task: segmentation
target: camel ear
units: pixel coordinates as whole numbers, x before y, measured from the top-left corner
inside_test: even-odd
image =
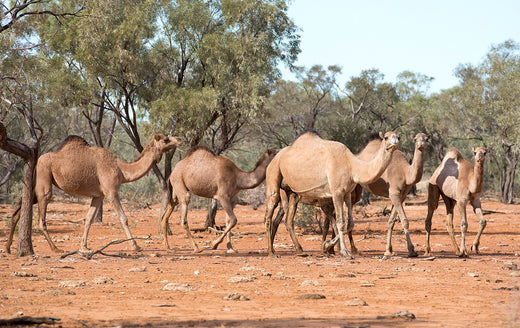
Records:
[[[384,139],[384,136],[382,132],[379,132],[379,137],[382,139]]]

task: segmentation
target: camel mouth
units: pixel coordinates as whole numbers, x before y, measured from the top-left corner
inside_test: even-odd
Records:
[[[397,141],[396,143],[392,143],[388,145],[387,144],[386,150],[392,150],[392,149],[394,150],[398,148],[398,144],[399,144]]]

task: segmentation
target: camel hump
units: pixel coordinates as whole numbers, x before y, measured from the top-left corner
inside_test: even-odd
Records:
[[[216,155],[213,151],[206,147],[197,145],[198,146],[195,146],[191,147],[186,156],[187,157],[191,156],[192,155],[197,152],[208,153],[212,155],[216,156]]]
[[[84,146],[88,146],[89,147],[90,145],[83,137],[75,135],[69,135],[57,146],[56,151],[58,151],[65,147],[66,145],[73,144]]]
[[[445,157],[446,158],[455,158],[457,162],[464,160],[464,158],[461,152],[457,149],[453,147],[450,147],[447,151]]]

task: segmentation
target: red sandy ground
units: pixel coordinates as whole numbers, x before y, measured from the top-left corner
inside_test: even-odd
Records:
[[[129,258],[112,257],[98,254],[89,261],[76,254],[63,258],[51,252],[43,236],[35,229],[33,236],[35,256],[19,258],[1,251],[0,256],[0,320],[24,315],[35,317],[56,317],[62,320],[54,326],[71,327],[282,327],[514,327],[520,325],[520,297],[518,272],[512,268],[517,263],[520,244],[520,207],[484,200],[483,209],[493,212],[486,214],[488,225],[481,239],[481,255],[472,254],[467,260],[455,256],[444,224],[445,210],[442,203],[434,216],[432,242],[435,259],[424,258],[424,220],[426,209],[424,196],[409,200],[405,209],[410,219],[411,237],[421,255],[417,258],[407,258],[406,243],[400,232],[400,223],[394,231],[393,246],[398,255],[383,261],[387,223],[380,211],[389,201],[378,201],[365,208],[355,207],[355,238],[361,254],[353,260],[322,256],[320,252],[320,236],[313,234],[300,235],[300,240],[309,257],[297,257],[285,227],[281,226],[275,243],[279,258],[266,258],[266,241],[263,222],[264,208],[254,210],[247,206],[238,206],[235,212],[239,220],[233,239],[237,254],[226,254],[224,244],[217,250],[207,250],[194,255],[174,212],[170,222],[173,232],[170,241],[173,251],[165,251],[157,229],[158,205],[145,209],[124,205],[134,237],[152,237],[138,242],[145,250],[140,253],[130,252],[128,242],[108,247],[105,252],[112,255],[133,255]],[[65,251],[72,251],[78,248],[84,224],[73,222],[84,217],[88,206],[86,201],[79,203],[50,203],[48,217],[49,229],[58,246]],[[104,223],[92,225],[88,246],[95,251],[112,241],[125,238],[119,222],[107,203],[104,209]],[[0,241],[2,249],[7,237],[10,206],[0,206]],[[189,216],[192,228],[202,227],[205,211],[190,211]],[[475,216],[468,207],[469,225],[468,248],[473,240],[478,224]],[[215,237],[215,233],[196,233],[198,244],[204,246]],[[376,318],[394,314],[400,311],[409,311],[416,319]],[[168,282],[184,286],[185,291],[161,290]],[[86,285],[78,287],[62,287],[63,281],[83,281]],[[224,300],[225,296],[234,293],[243,295],[250,300]],[[358,298],[366,302],[366,306],[346,306],[347,301]],[[321,294],[325,299],[301,299],[305,294]],[[219,210],[216,224],[224,224],[224,214]],[[456,231],[460,231],[460,219],[455,215]],[[233,279],[246,279],[236,283]]]

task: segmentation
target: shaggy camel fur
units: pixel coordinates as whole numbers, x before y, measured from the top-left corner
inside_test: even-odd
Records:
[[[299,197],[312,200],[318,203],[330,201],[332,199],[335,215],[331,217],[337,231],[337,236],[323,247],[330,250],[339,240],[341,256],[352,257],[345,246],[344,235],[344,230],[349,231],[353,228],[351,194],[357,183],[370,183],[379,178],[389,164],[392,153],[397,149],[399,142],[399,136],[392,132],[387,132],[384,136],[380,152],[369,162],[359,160],[346,146],[338,142],[325,140],[313,132],[307,132],[296,139],[293,144],[281,150],[268,167],[266,175],[266,191],[267,201],[265,221],[268,243],[268,256],[274,256],[273,241],[273,224],[272,219],[273,213],[280,200],[280,188],[284,189],[289,199],[287,218],[292,222]],[[348,225],[345,225],[344,203],[347,207]],[[297,239],[291,234],[293,241],[297,246]],[[301,252],[298,246],[296,251]]]
[[[452,148],[448,150],[440,165],[435,171],[430,179],[428,194],[428,213],[425,222],[425,227],[427,234],[427,239],[425,255],[431,256],[430,240],[431,228],[431,222],[434,211],[438,208],[439,196],[442,196],[447,210],[447,229],[450,235],[456,254],[461,257],[467,257],[468,253],[465,246],[465,235],[468,227],[466,215],[466,206],[468,202],[472,204],[473,209],[479,220],[479,229],[473,244],[472,249],[476,254],[480,253],[478,249],[480,237],[486,225],[486,221],[482,213],[480,196],[482,191],[483,181],[484,162],[487,149],[482,147],[478,147],[473,150],[475,159],[474,166],[469,162],[463,158],[462,154],[456,149]],[[460,249],[457,245],[454,234],[453,221],[454,208],[456,204],[461,218],[461,242]]]
[[[424,153],[428,140],[428,136],[423,133],[419,133],[414,137],[415,143],[415,150],[411,165],[404,154],[398,150],[393,153],[391,162],[381,177],[371,184],[362,184],[363,188],[373,194],[382,197],[390,198],[393,206],[388,222],[387,242],[386,249],[384,256],[392,256],[393,254],[391,241],[392,231],[396,221],[400,218],[407,241],[408,257],[417,257],[418,255],[415,250],[408,231],[409,227],[408,219],[404,211],[403,203],[410,189],[421,180],[423,172],[424,162]],[[357,155],[359,159],[367,161],[374,157],[380,147],[381,139],[377,138],[369,142],[361,152]],[[356,203],[361,197],[362,190],[356,187],[354,199]],[[353,245],[353,239],[351,233],[349,233],[349,239]]]
[[[264,181],[267,167],[277,152],[271,149],[266,150],[257,162],[255,167],[251,172],[246,172],[238,168],[231,160],[214,154],[206,148],[198,147],[191,150],[184,159],[177,163],[170,176],[169,181],[172,187],[172,198],[161,220],[165,248],[170,249],[166,233],[170,216],[176,205],[180,203],[181,223],[185,229],[187,236],[192,244],[195,252],[200,252],[198,245],[194,240],[189,228],[187,218],[188,206],[190,199],[190,192],[199,196],[218,200],[226,213],[226,228],[223,234],[212,243],[212,248],[216,249],[226,235],[228,252],[237,252],[232,248],[230,230],[237,224],[237,219],[233,211],[237,194],[241,190],[254,188]]]
[[[102,205],[104,197],[108,198],[117,214],[127,237],[132,238],[128,223],[128,219],[122,208],[118,194],[121,184],[131,182],[139,179],[147,173],[161,159],[162,154],[181,145],[181,141],[177,138],[156,134],[134,162],[127,163],[120,160],[111,152],[104,148],[90,146],[84,139],[78,136],[69,136],[61,144],[56,151],[46,153],[39,158],[37,165],[37,174],[35,192],[39,210],[39,225],[52,250],[56,252],[60,251],[54,244],[48,233],[46,223],[46,214],[47,206],[51,199],[53,185],[72,195],[92,197],[91,204],[86,218],[84,232],[81,242],[80,252],[88,252],[87,243],[88,232],[94,218]],[[6,245],[6,249],[9,253],[15,228],[18,222],[20,214],[20,205],[13,214],[12,224],[9,238]],[[132,242],[133,249],[137,251],[142,250],[133,239]]]

